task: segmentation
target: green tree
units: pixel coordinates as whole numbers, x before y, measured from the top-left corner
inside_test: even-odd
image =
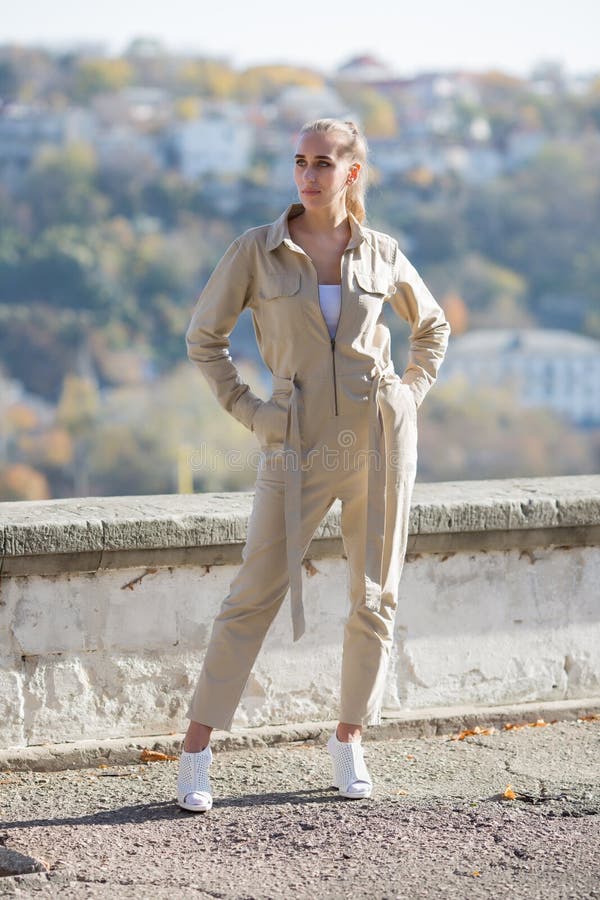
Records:
[[[237,73],[226,63],[217,60],[207,59],[194,59],[184,61],[178,69],[177,74],[177,84],[184,93],[191,91],[203,97],[224,99],[232,97],[237,87],[238,79]]]
[[[94,150],[86,143],[73,143],[64,148],[42,147],[33,164],[22,193],[23,200],[29,204],[34,214],[34,228],[38,233],[48,226],[63,223],[83,225],[98,221],[105,217],[108,211],[108,201],[96,190],[97,163]]]
[[[324,77],[313,70],[291,65],[257,65],[244,70],[239,77],[237,91],[238,96],[244,100],[274,100],[284,88],[290,86],[300,86],[318,89],[324,87]]]
[[[123,88],[133,81],[134,69],[126,59],[119,58],[117,59],[85,59],[80,61],[74,74],[73,83],[74,96],[80,102],[87,102],[96,94],[106,92],[114,92]]]

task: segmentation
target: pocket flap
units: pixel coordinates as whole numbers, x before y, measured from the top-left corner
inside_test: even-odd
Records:
[[[263,280],[258,293],[260,298],[266,300],[274,299],[280,297],[292,296],[298,293],[300,286],[300,272],[292,273],[285,273],[268,275],[264,276]]]
[[[364,292],[384,296],[389,292],[390,284],[390,279],[385,273],[367,272],[359,270],[354,273],[357,283]]]

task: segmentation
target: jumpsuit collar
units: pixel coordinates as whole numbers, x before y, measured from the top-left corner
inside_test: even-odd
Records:
[[[293,218],[301,214],[305,208],[301,202],[292,202],[270,226],[266,238],[266,247],[267,251],[273,250],[283,242],[292,242],[288,224],[288,218]],[[358,220],[349,209],[347,213],[351,232],[351,237],[346,249],[352,249],[360,245],[364,239],[370,244],[368,231]]]

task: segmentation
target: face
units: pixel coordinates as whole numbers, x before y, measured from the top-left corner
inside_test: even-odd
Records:
[[[343,147],[340,135],[335,132],[329,133],[320,133],[314,132],[301,135],[295,151],[294,178],[300,201],[305,207],[315,209],[335,205],[345,206],[345,194],[350,181],[354,181],[358,175],[361,163],[352,163],[350,157],[342,155]]]

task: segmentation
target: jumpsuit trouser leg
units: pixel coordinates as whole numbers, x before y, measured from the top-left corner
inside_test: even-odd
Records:
[[[278,474],[267,473],[257,478],[253,506],[248,524],[247,540],[242,553],[243,563],[231,583],[229,592],[214,622],[203,665],[187,713],[189,719],[220,729],[229,730],[251,670],[269,628],[285,597],[289,583],[285,545],[284,482]],[[305,553],[319,524],[335,500],[331,490],[331,483],[324,479],[310,480],[303,484],[301,526],[303,553]]]
[[[384,573],[389,573],[388,580],[394,587],[383,592],[379,610],[372,610],[363,603],[366,523],[367,519],[365,505],[366,475],[349,479],[345,490],[340,491],[342,503],[341,525],[344,544],[349,565],[350,585],[350,609],[344,630],[339,721],[364,725],[375,725],[381,722],[381,708],[391,648],[393,643],[395,618],[398,606],[398,593],[397,586],[403,566],[407,544],[411,499],[415,476],[415,468],[407,470],[395,485],[400,507],[396,524],[398,532],[394,558],[384,563]]]

